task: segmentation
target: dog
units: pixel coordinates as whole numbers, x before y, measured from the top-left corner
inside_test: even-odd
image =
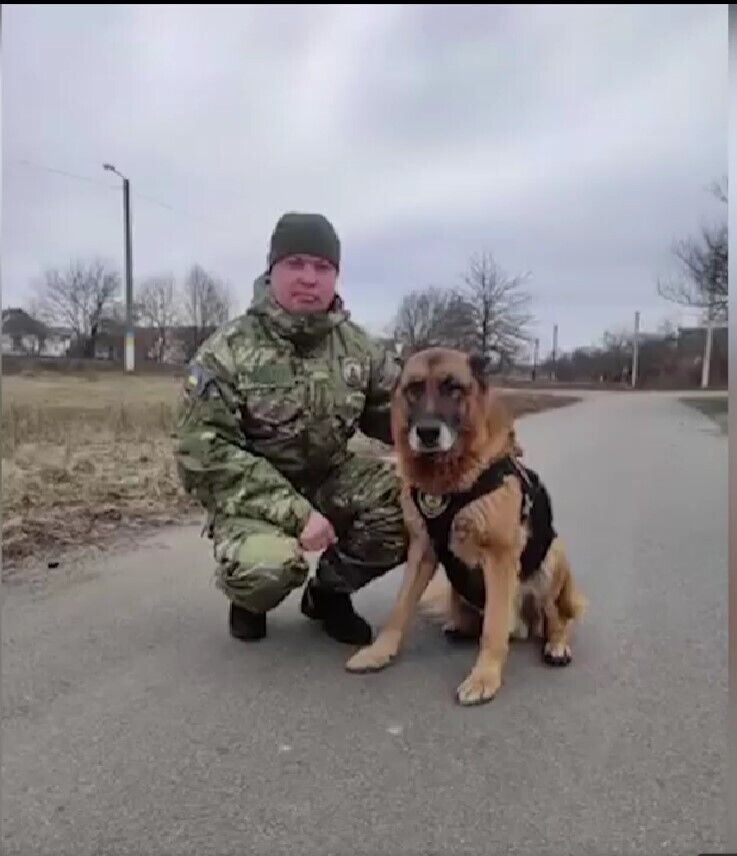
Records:
[[[544,662],[558,667],[570,664],[572,656],[569,638],[571,623],[582,615],[586,602],[576,587],[563,543],[553,528],[550,498],[537,474],[520,463],[523,452],[517,440],[511,415],[499,394],[491,386],[487,361],[478,356],[443,348],[431,348],[413,354],[406,361],[392,395],[392,431],[402,485],[401,502],[408,539],[408,554],[404,577],[393,608],[374,643],[357,651],[346,663],[346,670],[358,673],[381,670],[398,656],[417,606],[445,619],[444,630],[449,637],[480,640],[475,666],[456,690],[457,701],[464,706],[491,701],[500,689],[510,638],[540,637]],[[445,578],[435,575],[439,562],[444,566]]]

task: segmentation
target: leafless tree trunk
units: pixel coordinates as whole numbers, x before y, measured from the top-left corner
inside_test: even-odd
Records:
[[[528,328],[533,319],[529,309],[531,297],[523,288],[530,274],[511,277],[500,268],[489,252],[471,259],[467,272],[464,276],[466,288],[463,294],[466,303],[471,307],[474,326],[474,348],[500,366],[509,365],[532,340]]]
[[[156,359],[160,362],[164,361],[168,344],[169,334],[172,328],[177,322],[179,315],[179,308],[174,278],[170,273],[169,275],[153,277],[144,282],[139,292],[138,303],[141,316],[148,325],[158,331],[158,338]]]
[[[226,322],[230,315],[232,300],[229,285],[213,276],[196,263],[190,271],[185,284],[185,311],[194,331],[193,353],[202,344],[210,330]]]
[[[73,330],[82,345],[84,356],[94,357],[96,339],[100,323],[120,290],[121,280],[119,273],[111,268],[102,260],[96,259],[89,262],[73,261],[65,271],[57,269],[47,270],[38,288],[39,304],[44,321],[69,327]]]

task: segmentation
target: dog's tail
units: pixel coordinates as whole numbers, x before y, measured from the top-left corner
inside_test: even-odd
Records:
[[[452,588],[443,568],[440,564],[420,600],[418,607],[420,614],[432,621],[442,624],[450,619],[451,613],[451,598]]]
[[[588,606],[588,601],[576,586],[567,558],[563,557],[565,568],[564,582],[557,600],[558,611],[562,619],[571,620],[580,618],[584,613]]]

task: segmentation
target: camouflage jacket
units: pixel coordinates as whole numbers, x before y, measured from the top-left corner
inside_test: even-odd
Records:
[[[350,320],[338,297],[330,312],[318,315],[291,315],[278,306],[269,295],[267,278],[261,276],[254,285],[254,300],[247,313],[214,333],[199,349],[191,363],[177,417],[175,454],[180,478],[186,491],[197,498],[212,515],[220,513],[265,521],[296,537],[301,531],[312,509],[299,487],[318,481],[347,457],[347,443],[356,430],[391,444],[389,413],[391,392],[399,369],[393,357]]]

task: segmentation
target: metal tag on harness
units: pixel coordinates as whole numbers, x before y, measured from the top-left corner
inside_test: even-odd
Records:
[[[435,518],[442,514],[448,506],[450,502],[450,498],[445,496],[430,494],[422,492],[418,492],[417,499],[420,510],[424,516],[431,518]]]
[[[533,502],[531,495],[526,491],[523,496],[522,510],[521,515],[523,520],[527,520],[530,514]]]

